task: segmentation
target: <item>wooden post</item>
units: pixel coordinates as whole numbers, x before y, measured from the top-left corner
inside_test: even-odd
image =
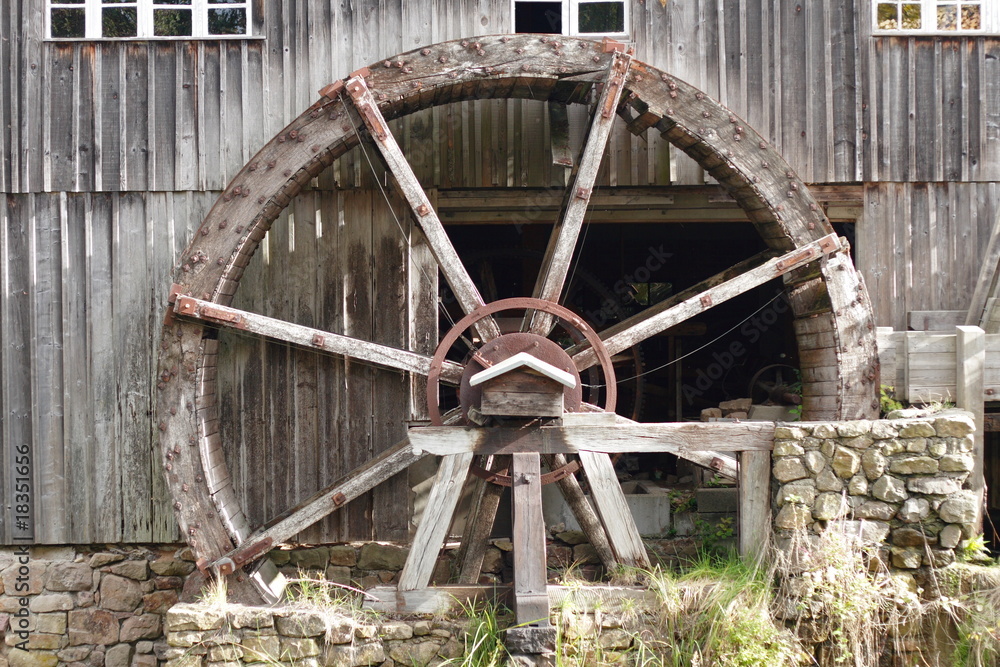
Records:
[[[770,489],[771,465],[771,453],[767,451],[743,451],[740,456],[738,494],[739,492],[739,553],[744,559],[753,560],[761,558],[767,545],[771,528]]]
[[[984,477],[984,396],[985,384],[984,373],[986,354],[986,339],[984,330],[975,326],[957,326],[956,351],[957,370],[956,381],[956,403],[958,407],[973,414],[976,426],[973,451],[974,467],[968,482],[970,487],[980,500],[977,505],[976,532],[982,532],[982,500],[985,486]]]
[[[547,590],[545,536],[541,491],[540,454],[536,453],[513,454],[511,468],[514,515],[513,524],[514,568],[514,591],[516,620],[519,625],[549,626],[549,606]]]

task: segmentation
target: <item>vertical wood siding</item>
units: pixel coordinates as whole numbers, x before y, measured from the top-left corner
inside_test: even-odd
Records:
[[[865,277],[878,326],[890,326],[898,330],[907,330],[906,313],[912,310],[967,310],[996,215],[1000,210],[1000,183],[886,183],[866,185],[863,217],[856,227],[856,249],[857,265]]]
[[[316,98],[318,88],[363,66],[422,44],[510,30],[510,0],[257,0],[259,39],[240,41],[53,43],[43,41],[44,3],[39,0],[6,0],[0,4],[0,192],[4,193],[0,317],[0,454],[8,461],[15,443],[30,442],[35,453],[37,540],[50,543],[169,541],[178,537],[153,442],[153,375],[157,339],[172,264],[224,185],[260,146]],[[721,100],[776,146],[806,181],[868,184],[855,247],[880,325],[904,328],[906,310],[964,309],[1000,198],[1000,38],[872,38],[868,1],[696,0],[648,2],[632,4],[636,57],[671,72]],[[265,520],[391,443],[410,392],[398,375],[223,335],[225,412],[236,437],[226,439],[237,489],[254,522]],[[238,296],[261,311],[397,344],[411,314],[403,301],[382,308],[399,275],[418,275],[374,184],[381,176],[356,149],[320,177],[278,224]],[[485,100],[451,104],[393,121],[393,129],[427,188],[562,186],[567,173],[550,162],[550,117],[540,102]],[[710,180],[691,160],[654,136],[634,137],[619,123],[609,143],[597,185],[700,184]],[[404,480],[398,479],[301,536],[302,540],[406,536],[405,515],[387,509],[406,503]],[[569,109],[570,145],[578,149],[587,125],[588,108],[577,104]],[[9,471],[0,480],[0,497],[11,493]],[[0,542],[9,542],[11,527],[0,522]]]

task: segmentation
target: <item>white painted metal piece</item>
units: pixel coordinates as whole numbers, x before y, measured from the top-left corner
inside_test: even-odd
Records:
[[[523,367],[527,367],[571,389],[576,387],[576,379],[574,375],[558,368],[526,352],[520,352],[507,359],[477,373],[470,378],[470,385],[475,386],[514,370]]]

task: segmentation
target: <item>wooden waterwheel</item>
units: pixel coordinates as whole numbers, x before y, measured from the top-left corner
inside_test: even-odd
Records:
[[[158,418],[164,466],[180,527],[204,569],[231,576],[230,591],[245,600],[274,598],[273,570],[258,562],[271,549],[430,453],[445,455],[399,585],[400,592],[425,590],[469,467],[481,476],[514,485],[518,612],[524,622],[544,613],[544,546],[538,489],[540,482],[557,480],[605,562],[644,563],[646,557],[606,453],[644,447],[673,452],[734,476],[735,458],[687,447],[687,439],[716,436],[735,452],[754,431],[742,425],[639,424],[613,415],[615,378],[611,357],[664,330],[777,277],[783,277],[795,319],[806,419],[857,419],[876,415],[877,360],[873,320],[865,288],[843,244],[805,185],[763,138],[727,109],[694,87],[634,58],[618,43],[519,34],[450,41],[392,57],[324,87],[318,100],[262,148],[231,181],[178,261],[162,335],[158,385]],[[275,219],[308,183],[361,141],[383,160],[465,318],[448,331],[411,332],[410,340],[430,336],[440,341],[433,355],[270,317],[232,306],[247,265]],[[379,453],[301,504],[259,527],[251,526],[239,504],[225,457],[217,376],[219,328],[268,337],[298,347],[427,378],[430,426],[414,426],[402,441],[378,443]],[[574,169],[532,293],[518,299],[485,303],[386,121],[448,102],[486,98],[522,98],[569,104],[596,102],[581,155]],[[736,198],[769,249],[603,330],[594,332],[578,314],[559,305],[584,217],[612,125],[619,116],[633,133],[657,133],[692,157]],[[486,533],[479,521],[466,531],[462,581],[475,581]],[[600,366],[607,387],[596,406],[581,397],[579,372]],[[586,516],[580,488],[570,471],[579,465],[585,469],[598,513]],[[476,495],[479,517],[495,511],[498,493],[487,484]],[[456,386],[457,410],[439,409],[439,386]],[[459,358],[448,352],[460,340],[469,341],[472,351]],[[578,342],[559,346],[550,333],[563,330]],[[522,324],[501,328],[499,314]],[[543,461],[551,472],[542,481]]]

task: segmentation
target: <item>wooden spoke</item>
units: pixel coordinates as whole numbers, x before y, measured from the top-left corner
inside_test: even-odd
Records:
[[[533,297],[555,302],[559,302],[597,175],[616,115],[616,111],[624,86],[625,78],[631,62],[631,57],[623,53],[614,53],[604,86],[595,110],[577,171],[564,197],[560,216],[552,232],[534,290]],[[551,328],[553,319],[551,315],[531,310],[525,317],[528,331],[545,336]]]
[[[610,355],[614,355],[704,311],[835,251],[841,248],[836,234],[831,234],[779,257],[768,259],[769,253],[763,253],[702,282],[605,330],[600,335]],[[591,348],[580,345],[570,349],[570,353],[579,370],[584,370],[598,362]]]
[[[593,507],[587,499],[576,476],[571,474],[561,478],[556,483],[582,530],[586,535],[606,568],[616,564],[616,560],[607,536]],[[545,455],[546,462],[552,471],[566,466],[568,462],[564,454]]]
[[[361,119],[364,123],[403,196],[410,205],[415,219],[421,228],[447,282],[451,288],[464,313],[468,314],[485,303],[460,259],[431,203],[390,130],[370,90],[361,75],[347,80],[346,89]],[[484,342],[498,337],[500,332],[492,316],[475,323],[474,328]]]
[[[237,569],[265,555],[275,546],[288,540],[298,533],[422,458],[422,453],[415,453],[408,440],[404,440],[385,452],[271,521],[234,549],[211,564],[223,574],[231,574]]]
[[[174,309],[177,314],[235,329],[264,336],[306,349],[327,352],[392,369],[414,373],[425,376],[429,374],[431,361],[430,356],[307,327],[246,311],[186,296],[178,296]],[[459,364],[445,360],[441,375],[442,380],[454,384],[460,383],[463,370]]]

